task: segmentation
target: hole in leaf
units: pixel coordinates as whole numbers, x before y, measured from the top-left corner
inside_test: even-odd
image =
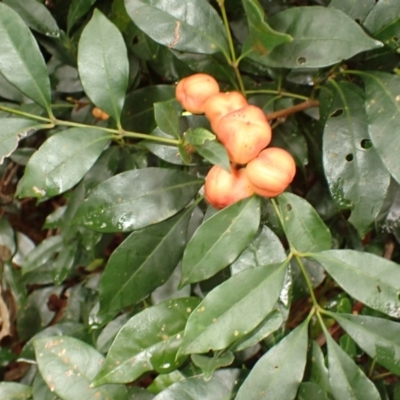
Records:
[[[304,57],[300,57],[297,59],[297,63],[300,65],[304,65],[307,61],[308,60]]]
[[[351,153],[347,155],[345,156],[347,157],[345,157],[348,162],[351,162],[353,159],[353,154]]]
[[[333,112],[330,115],[331,119],[332,118],[338,117],[342,115],[344,111],[343,108],[339,108],[337,109]]]
[[[286,204],[286,209],[288,212],[292,211],[292,207],[291,204]]]
[[[367,139],[363,139],[360,144],[363,149],[369,149],[373,146],[371,140]]]

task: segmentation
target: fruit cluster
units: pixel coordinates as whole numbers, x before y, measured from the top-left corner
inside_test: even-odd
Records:
[[[262,110],[258,107],[249,104],[244,96],[239,92],[221,92],[217,81],[210,75],[200,73],[182,79],[178,84],[176,90],[176,97],[184,109],[194,114],[205,114],[210,122],[212,129],[221,143],[225,146],[231,162],[231,174],[217,164],[211,168],[206,178],[205,189],[206,200],[217,209],[223,208],[237,201],[255,194],[266,197],[275,197],[284,191],[293,179],[296,171],[295,161],[291,155],[283,149],[274,147],[266,148],[271,140],[271,128]]]

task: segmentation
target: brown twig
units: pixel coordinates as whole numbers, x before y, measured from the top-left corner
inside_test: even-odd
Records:
[[[289,108],[280,110],[266,115],[266,117],[268,121],[280,118],[284,118],[288,116],[304,110],[309,108],[318,107],[319,105],[319,101],[315,100],[308,100],[302,103],[301,103]]]

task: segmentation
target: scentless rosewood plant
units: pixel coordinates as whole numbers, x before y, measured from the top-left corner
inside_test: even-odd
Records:
[[[400,161],[400,81],[399,72],[400,2],[396,0],[227,0],[111,0],[62,1],[2,0],[0,10],[0,399],[75,399],[290,400],[398,399],[400,368],[400,251]]]

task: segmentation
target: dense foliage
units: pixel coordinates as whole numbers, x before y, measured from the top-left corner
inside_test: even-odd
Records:
[[[400,68],[400,2],[396,0],[112,0],[4,0],[0,2],[0,248],[1,399],[108,399],[291,400],[400,399],[400,249]],[[216,139],[205,116],[186,113],[175,99],[175,82],[197,72],[205,72],[217,79],[223,91],[236,90],[246,95],[249,102],[262,108],[273,128],[272,145],[290,151],[297,164],[297,176],[287,191],[273,199],[251,196],[218,211],[207,205],[203,197],[204,178],[213,164],[230,169],[226,150]]]

